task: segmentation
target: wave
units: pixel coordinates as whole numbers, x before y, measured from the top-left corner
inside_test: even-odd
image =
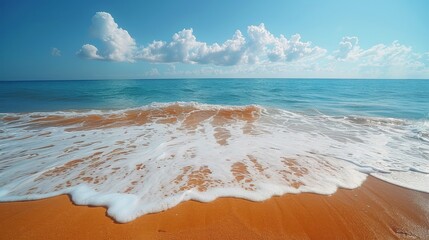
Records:
[[[427,122],[385,118],[374,118],[354,116],[335,117],[318,114],[311,115],[255,105],[243,106],[226,106],[195,103],[176,102],[172,103],[156,103],[138,108],[103,111],[98,110],[57,112],[7,113],[0,115],[0,201],[11,201],[37,199],[69,193],[76,204],[106,206],[109,214],[119,222],[127,222],[145,214],[164,210],[190,199],[206,202],[225,196],[244,198],[255,201],[264,200],[274,195],[289,193],[311,192],[321,194],[332,194],[339,188],[355,188],[361,185],[369,174],[394,184],[429,193],[429,144],[427,140],[429,129]]]

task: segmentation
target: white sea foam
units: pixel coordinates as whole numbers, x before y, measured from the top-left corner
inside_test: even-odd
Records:
[[[349,117],[340,118],[321,115],[306,115],[278,109],[267,109],[257,106],[232,107],[187,103],[155,104],[141,108],[116,111],[64,112],[14,114],[0,115],[0,201],[9,201],[37,199],[68,193],[76,204],[106,206],[109,214],[119,222],[127,222],[147,213],[162,211],[190,199],[206,202],[222,196],[230,196],[259,201],[277,194],[311,192],[322,194],[332,194],[339,188],[355,188],[360,186],[368,174],[403,187],[429,192],[429,129],[426,122],[383,118]]]

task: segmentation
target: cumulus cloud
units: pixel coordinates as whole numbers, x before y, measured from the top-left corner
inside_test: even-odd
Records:
[[[173,62],[190,63],[210,64],[219,65],[234,65],[240,63],[241,61],[244,50],[245,40],[241,32],[237,30],[231,39],[221,44],[217,44],[209,45],[204,42],[199,42],[193,34],[193,29],[185,29],[175,34],[174,34],[171,42],[155,41],[148,46],[140,49],[136,58],[142,60],[161,63],[175,63]]]
[[[61,56],[61,52],[57,47],[56,49],[55,47],[51,49],[51,54],[52,56],[57,57]]]
[[[367,49],[364,49],[359,46],[359,41],[357,37],[344,37],[339,44],[339,49],[333,52],[337,60],[356,62],[360,66],[385,67],[401,67],[416,68],[425,66],[420,60],[423,55],[412,52],[412,47],[401,44],[397,41],[394,41],[391,45],[379,44],[375,45]]]
[[[134,62],[134,55],[136,48],[136,44],[134,39],[130,35],[127,31],[119,27],[112,16],[108,13],[104,12],[97,12],[92,19],[91,32],[93,36],[98,39],[103,43],[103,51],[101,52],[93,45],[87,44],[83,45],[81,49],[78,53],[79,56],[90,59],[118,61],[122,62],[123,61]]]
[[[347,36],[342,38],[337,49],[328,54],[326,49],[315,45],[308,41],[304,41],[298,33],[288,38],[281,34],[277,36],[271,33],[263,23],[256,25],[249,25],[245,31],[236,30],[230,38],[220,43],[209,43],[197,40],[192,28],[182,30],[173,34],[169,41],[156,40],[144,46],[137,46],[136,42],[126,30],[118,26],[114,19],[108,12],[98,12],[92,17],[91,35],[102,43],[97,47],[91,44],[84,44],[77,53],[78,56],[89,59],[124,62],[130,62],[141,61],[155,63],[177,64],[190,64],[211,65],[204,68],[205,72],[195,69],[202,74],[210,73],[225,74],[218,72],[219,68],[211,68],[217,66],[229,67],[229,74],[236,74],[238,68],[242,72],[282,72],[286,71],[305,72],[333,72],[349,74],[362,71],[371,72],[399,72],[403,73],[410,72],[429,72],[429,53],[421,54],[413,52],[411,47],[402,44],[396,41],[389,45],[379,44],[365,49],[360,46],[358,36]],[[153,75],[161,74],[157,69],[152,69],[146,74]],[[175,69],[166,71],[176,73]]]
[[[272,62],[287,62],[299,60],[312,56],[317,56],[325,54],[326,50],[316,46],[314,48],[310,42],[302,42],[299,34],[293,35],[289,40],[282,35],[276,37],[268,31],[263,23],[257,26],[249,26],[247,30],[248,40],[239,29],[237,30],[231,38],[220,44],[218,43],[209,44],[205,42],[198,41],[196,37],[193,33],[193,29],[184,29],[174,34],[170,42],[162,41],[154,41],[147,46],[137,47],[135,41],[126,30],[120,28],[109,13],[103,12],[97,12],[94,16],[92,20],[91,32],[94,37],[102,41],[104,46],[101,52],[94,45],[88,44],[83,45],[77,54],[84,58],[101,60],[120,61],[125,61],[132,62],[138,60],[156,63],[179,63],[202,64],[209,64],[221,66],[230,66],[240,64],[250,64]]]
[[[86,44],[81,47],[82,48],[78,51],[77,55],[84,58],[90,59],[94,59],[101,60],[105,58],[101,56],[98,54],[98,50],[95,46],[88,44]]]
[[[351,37],[345,36],[347,37],[343,37],[342,41],[339,44],[339,48],[338,50],[334,52],[336,58],[339,60],[351,59],[352,60],[354,59],[359,55],[360,49],[358,45],[359,40],[356,36]]]
[[[253,63],[258,62],[266,57],[272,62],[288,62],[302,59],[307,57],[316,56],[321,56],[325,54],[326,50],[317,46],[313,47],[311,42],[302,42],[300,34],[295,34],[289,40],[283,35],[276,37],[266,29],[264,24],[262,23],[257,26],[249,26],[247,31],[249,36],[248,55],[248,62]]]
[[[295,61],[306,57],[324,54],[327,51],[319,47],[312,47],[310,42],[302,42],[299,34],[295,35],[289,40],[282,35],[277,38],[266,29],[263,23],[258,26],[249,26],[247,30],[248,40],[244,36],[238,29],[232,37],[221,44],[215,43],[211,45],[197,40],[193,33],[193,29],[185,29],[173,35],[171,42],[155,41],[148,46],[141,49],[135,58],[151,62],[166,63],[176,62],[187,63],[211,64],[227,66],[240,64],[251,64],[265,62]]]
[[[384,44],[377,44],[366,49],[359,46],[359,39],[356,37],[344,37],[339,44],[339,47],[330,58],[333,62],[338,72],[342,71],[346,71],[349,73],[355,72],[356,76],[380,77],[396,77],[419,76],[427,71],[429,64],[424,61],[424,55],[413,51],[411,47],[395,41],[388,45]]]
[[[401,44],[397,40],[390,45],[378,44],[366,50],[362,50],[358,56],[364,61],[364,64],[371,65],[381,66],[382,65],[393,65],[402,66],[411,64],[415,64],[415,60],[417,55],[412,52],[412,48]]]

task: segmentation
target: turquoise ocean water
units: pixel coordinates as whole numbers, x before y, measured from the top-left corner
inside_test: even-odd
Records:
[[[409,119],[421,119],[428,118],[429,110],[429,81],[423,80],[363,80],[287,79],[174,79],[172,80],[113,80],[91,81],[34,81],[0,82],[0,112],[23,112],[92,109],[122,109],[142,106],[155,102],[174,102],[179,101],[226,105],[244,105],[255,104],[285,109],[295,111],[313,113],[319,111],[324,114],[340,116],[345,115],[355,115],[389,117]]]

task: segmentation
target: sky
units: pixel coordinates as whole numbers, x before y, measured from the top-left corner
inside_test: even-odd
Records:
[[[248,1],[209,0],[205,1],[189,0],[168,1],[164,0],[128,1],[53,1],[40,0],[36,1],[0,1],[0,80],[130,79],[159,78],[220,78],[224,77],[243,78],[418,78],[429,79],[429,0],[364,0],[356,1],[312,0],[292,1],[282,0]]]

